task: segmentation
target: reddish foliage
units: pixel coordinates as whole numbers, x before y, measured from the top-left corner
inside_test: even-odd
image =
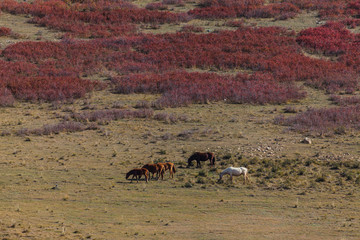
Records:
[[[330,100],[334,102],[336,104],[342,106],[355,105],[359,105],[360,103],[360,98],[359,96],[355,96],[343,97],[336,95],[332,95],[330,98]]]
[[[192,32],[199,33],[204,31],[204,28],[199,26],[190,25],[186,25],[182,27],[180,31],[181,32]]]
[[[168,23],[173,22],[188,21],[190,17],[185,13],[181,13],[177,14],[164,11],[150,11],[146,9],[136,9],[133,5],[122,2],[101,1],[95,2],[90,1],[68,5],[64,2],[59,0],[52,0],[44,2],[39,0],[31,4],[27,3],[19,3],[13,0],[6,0],[0,3],[0,9],[15,14],[30,14],[34,17],[31,22],[57,30],[64,31],[76,36],[91,38],[118,36],[121,35],[135,33],[137,29],[134,24],[139,23]],[[106,3],[105,6],[101,4]]]
[[[353,1],[348,0],[344,1],[334,0],[281,0],[281,2],[285,2],[290,3],[295,5],[299,8],[303,10],[307,10],[318,11],[319,16],[324,19],[333,19],[333,20],[342,18],[352,16],[356,17],[359,13],[359,7],[360,5],[359,0]]]
[[[162,3],[166,5],[172,5],[183,6],[184,4],[182,0],[162,0]]]
[[[149,10],[167,10],[168,8],[165,4],[156,2],[157,3],[151,3],[147,4],[145,8]]]
[[[10,36],[11,34],[11,29],[9,28],[4,27],[0,27],[0,37],[3,36]]]
[[[309,85],[332,92],[353,92],[358,89],[358,73],[360,64],[358,36],[349,32],[342,24],[331,23],[321,27],[302,31],[296,38],[295,33],[281,28],[257,28],[245,27],[240,22],[234,23],[239,28],[235,31],[221,31],[208,34],[195,34],[188,31],[199,31],[192,26],[185,26],[182,33],[157,35],[147,34],[130,35],[136,31],[134,24],[141,23],[155,24],[188,20],[188,14],[175,14],[164,11],[151,11],[140,9],[119,0],[111,1],[74,0],[66,3],[58,0],[36,1],[31,4],[5,0],[0,3],[1,8],[9,12],[30,14],[35,17],[32,21],[52,28],[61,29],[77,36],[94,37],[108,37],[121,34],[121,37],[86,41],[73,40],[65,38],[60,42],[24,42],[11,45],[2,51],[1,56],[11,62],[4,62],[0,67],[1,86],[10,90],[14,97],[21,99],[42,99],[46,100],[65,99],[84,96],[85,93],[101,85],[80,78],[97,73],[112,72],[108,75],[119,75],[116,85],[120,92],[142,91],[136,88],[144,88],[146,92],[156,91],[164,95],[157,103],[166,106],[177,106],[196,102],[217,101],[225,98],[230,102],[271,103],[280,103],[288,100],[301,98],[303,95],[292,85],[294,81],[304,81]],[[201,7],[194,10],[194,14],[208,8],[224,11],[218,14],[228,14],[227,10],[235,16],[258,17],[271,16],[279,19],[288,17],[305,8],[322,10],[325,6],[322,0],[314,1],[310,7],[306,2],[284,1],[265,5],[263,0],[208,0],[202,2]],[[182,70],[187,68],[212,69],[224,70],[233,69],[244,69],[252,71],[254,75],[236,77],[212,75],[181,74],[173,73],[178,69]],[[308,58],[301,54],[301,46],[330,54],[342,54],[338,61],[333,62]],[[179,88],[166,87],[161,91],[152,85],[143,85],[139,79],[147,79],[146,73],[162,86],[167,82]],[[208,87],[213,83],[224,93],[220,93],[213,87]],[[356,10],[356,4],[348,4],[347,8]],[[162,81],[171,75],[176,79]],[[237,90],[231,90],[234,85]]]
[[[341,54],[346,52],[351,47],[351,43],[357,39],[360,39],[359,37],[347,30],[343,24],[339,23],[328,23],[320,27],[307,29],[300,32],[297,38],[297,42],[301,45],[305,47],[313,49],[316,51],[320,51],[326,54]]]
[[[233,27],[243,27],[244,25],[244,21],[229,20],[231,21],[227,21],[225,24],[226,26]]]
[[[305,95],[297,88],[288,84],[278,84],[268,75],[263,75],[255,74],[253,75],[239,74],[235,77],[227,76],[221,76],[216,74],[202,73],[172,72],[174,73],[160,74],[132,75],[120,78],[116,78],[112,80],[115,85],[115,92],[120,93],[162,93],[163,95],[156,103],[157,106],[168,107],[175,107],[187,105],[193,103],[205,103],[209,101],[215,101],[224,100],[234,103],[253,103],[257,104],[274,103],[281,103],[289,100],[302,98]]]
[[[13,106],[15,99],[13,95],[9,89],[4,87],[1,87],[0,90],[0,106],[2,107],[6,107]]]
[[[53,101],[70,99],[84,97],[86,93],[95,89],[103,88],[103,85],[98,82],[92,82],[87,80],[83,80],[77,77],[71,76],[63,76],[62,73],[55,69],[50,70],[49,68],[47,74],[45,70],[41,70],[35,65],[30,63],[22,62],[21,61],[12,63],[3,61],[0,60],[0,86],[8,89],[15,98],[25,100],[40,100]]]
[[[189,11],[189,14],[197,18],[204,19],[219,19],[240,17],[255,18],[265,18],[276,17],[280,19],[285,19],[285,16],[294,16],[300,12],[299,8],[294,5],[290,3],[278,3],[263,5],[264,1],[243,1],[225,0],[221,1],[213,0],[206,0],[201,3],[200,8],[196,8]]]
[[[344,26],[353,23],[358,24],[359,22],[346,20],[339,22],[330,22],[320,27],[307,29],[300,32],[297,38],[297,42],[302,46],[315,52],[319,52],[328,55],[340,55],[336,69],[337,70],[332,70],[333,74],[327,81],[328,83],[342,82],[346,85],[352,85],[344,88],[353,89],[349,92],[356,90],[356,86],[358,81],[358,77],[356,73],[360,73],[360,34],[352,33]]]
[[[122,109],[106,109],[108,110],[87,111],[88,112],[75,113],[70,116],[75,120],[79,122],[99,122],[103,124],[110,121],[115,120],[123,119],[136,118],[151,118],[155,112],[151,109],[143,109],[132,111],[134,110]]]
[[[360,130],[360,107],[358,104],[357,106],[345,107],[340,107],[325,109],[311,109],[305,112],[297,114],[296,116],[287,118],[282,117],[278,117],[275,121],[277,124],[281,124],[286,126],[290,126],[290,129],[293,130],[308,133],[328,134],[337,133],[341,134],[342,133],[349,129],[353,129]]]

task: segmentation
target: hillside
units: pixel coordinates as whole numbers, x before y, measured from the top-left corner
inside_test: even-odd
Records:
[[[360,52],[360,1],[224,0],[196,0],[82,1],[74,0],[26,1],[0,0],[0,215],[0,238],[5,239],[235,239],[241,237],[247,239],[360,239],[359,193],[360,179],[360,98],[359,94]],[[125,173],[147,163],[174,162],[177,171],[173,180],[166,171],[164,180],[151,179],[149,183],[125,180]],[[201,168],[187,167],[187,159],[195,151],[216,153],[216,167],[203,163]],[[251,182],[244,185],[242,177],[235,177],[232,183],[226,175],[219,183],[219,173],[228,166],[243,166],[248,168]],[[302,143],[306,137],[311,139],[311,144]]]

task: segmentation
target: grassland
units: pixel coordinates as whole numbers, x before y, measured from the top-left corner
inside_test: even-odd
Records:
[[[325,92],[304,87],[308,93],[306,98],[300,101],[279,105],[265,105],[261,106],[230,104],[222,102],[154,111],[184,117],[185,121],[170,122],[151,119],[129,119],[105,122],[98,129],[72,133],[63,133],[39,136],[35,135],[23,136],[17,134],[18,130],[40,128],[45,124],[56,124],[69,114],[90,110],[111,109],[117,107],[132,109],[139,101],[152,101],[159,96],[138,94],[126,95],[113,94],[110,90],[95,92],[86,98],[68,103],[42,103],[16,102],[14,107],[0,108],[0,166],[0,238],[5,239],[243,239],[360,239],[360,198],[359,132],[355,131],[329,137],[311,136],[313,144],[300,143],[306,135],[289,131],[285,126],[274,125],[274,118],[280,114],[292,116],[283,109],[290,107],[298,112],[317,107],[332,106]],[[15,41],[38,40],[55,40],[57,35],[51,31],[26,23],[25,18],[1,13],[0,23],[21,35],[21,39],[0,38],[2,48]],[[135,167],[140,167],[147,162],[170,161],[176,163],[177,171],[174,179],[152,180],[147,184],[142,181],[138,183],[125,180],[125,173]],[[225,166],[248,166],[250,173],[251,183],[245,186],[240,178],[231,183],[226,180],[217,184],[218,174]],[[218,157],[215,169],[204,164],[203,169],[186,168],[186,160],[193,151],[214,151]],[[297,30],[303,29],[303,25],[295,20],[288,21],[289,27],[297,25]],[[216,28],[216,24],[199,22],[199,26]],[[308,14],[304,17],[314,24],[315,14]],[[260,25],[275,24],[263,21]]]

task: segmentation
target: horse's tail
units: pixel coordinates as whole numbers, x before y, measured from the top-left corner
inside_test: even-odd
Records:
[[[213,156],[213,164],[215,167],[215,162],[216,160],[215,153]]]
[[[176,173],[175,165],[173,165],[173,173]]]

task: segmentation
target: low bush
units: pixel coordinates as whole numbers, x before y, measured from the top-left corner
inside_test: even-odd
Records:
[[[295,116],[286,118],[282,116],[276,118],[275,123],[290,127],[291,130],[298,131],[303,133],[314,134],[330,134],[339,133],[339,129],[344,129],[340,132],[353,129],[356,130],[360,130],[359,121],[360,123],[360,108],[359,104],[354,106],[344,107],[327,108],[319,109],[310,109],[303,113],[299,113]]]

